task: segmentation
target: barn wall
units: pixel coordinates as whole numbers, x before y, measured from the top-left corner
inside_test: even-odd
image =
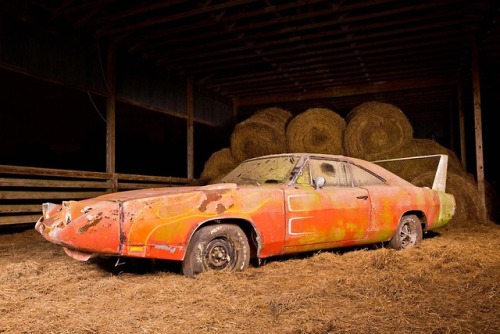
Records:
[[[53,30],[41,29],[33,25],[24,24],[7,17],[0,20],[0,61],[22,68],[33,74],[45,77],[74,86],[94,91],[105,92],[105,85],[100,63],[101,59],[100,48],[96,40],[89,39],[88,37],[65,34],[65,30]]]
[[[0,97],[1,112],[0,117],[0,164],[98,171],[105,171],[106,151],[105,125],[107,85],[105,78],[108,46],[94,38],[74,33],[72,27],[58,27],[49,28],[47,23],[28,23],[0,14],[0,86],[4,93]],[[180,78],[144,58],[132,56],[125,50],[118,48],[116,59],[117,126],[116,157],[116,172],[185,177],[187,164],[186,79]],[[213,151],[226,144],[220,135],[222,126],[226,126],[232,115],[231,102],[195,89],[194,93],[195,151],[195,168],[198,175],[206,159]]]
[[[185,118],[186,116],[186,81],[177,77],[171,75],[167,70],[161,69],[151,63],[136,57],[131,56],[123,50],[117,53],[117,63],[116,74],[117,72],[116,88],[117,98],[121,98],[129,100],[135,101],[142,105],[164,110],[169,113]]]
[[[195,90],[194,95],[194,117],[195,121],[199,121],[217,126],[226,126],[231,122],[232,118],[232,108],[231,104],[227,101],[223,101],[207,94],[203,92]]]
[[[186,109],[187,111],[186,101],[187,101],[186,90],[187,80],[176,76],[166,69],[157,66],[145,60],[129,55],[123,50],[118,53],[117,62],[117,98],[126,101],[134,101],[143,106],[148,106],[156,109],[160,109],[169,114],[183,118],[187,118]],[[194,121],[217,126],[223,125],[230,121],[232,116],[232,107],[230,102],[195,89],[194,94]]]

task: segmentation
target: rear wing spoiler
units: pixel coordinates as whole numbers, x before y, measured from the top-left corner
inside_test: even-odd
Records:
[[[448,156],[445,154],[437,154],[433,155],[418,156],[401,158],[371,161],[375,163],[382,162],[395,161],[408,160],[428,158],[432,158],[439,157],[439,161],[433,183],[432,188],[434,190],[445,192],[446,184],[447,172],[448,160]]]

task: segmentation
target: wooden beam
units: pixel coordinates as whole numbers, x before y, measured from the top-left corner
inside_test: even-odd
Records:
[[[100,172],[95,172],[75,170],[68,170],[47,168],[33,167],[18,166],[8,165],[0,165],[0,174],[16,174],[27,175],[50,176],[57,176],[75,178],[97,179],[101,179],[106,180],[111,176],[109,174]]]
[[[424,66],[417,68],[401,68],[394,69],[387,68],[383,71],[376,70],[370,71],[370,76],[375,82],[377,77],[386,78],[385,81],[395,80],[399,80],[403,77],[421,78],[431,76],[439,76],[440,74],[453,72],[453,68],[448,66],[451,62],[435,62],[430,67]],[[306,75],[306,76],[299,75],[294,78],[300,82],[302,86],[307,88],[307,90],[313,90],[323,89],[323,87],[333,86],[340,80],[345,85],[351,85],[345,78],[348,78],[354,84],[358,84],[361,82],[367,82],[366,77],[362,70],[354,70],[350,72],[344,72],[339,75],[336,73],[327,73]],[[297,85],[287,77],[283,77],[280,81],[276,80],[267,81],[263,83],[259,83],[252,92],[252,96],[264,93],[267,95],[278,92],[272,90],[277,88],[283,92],[288,92],[299,91]],[[242,96],[248,93],[248,86],[238,84],[233,86],[228,86],[217,90],[226,95]]]
[[[41,212],[40,214],[34,215],[28,215],[10,216],[0,217],[0,225],[11,225],[18,224],[31,223],[35,223],[41,215]]]
[[[485,190],[484,169],[484,165],[482,133],[481,106],[480,81],[480,72],[478,51],[477,44],[473,42],[472,49],[472,76],[473,94],[474,116],[475,135],[476,153],[476,171],[478,188],[483,205],[485,205]]]
[[[117,173],[118,179],[121,181],[142,181],[160,183],[187,183],[191,181],[193,180],[191,179],[183,178],[179,177],[165,176],[155,176],[145,175],[131,174],[127,174]]]
[[[289,102],[339,97],[360,95],[367,94],[405,90],[411,89],[453,85],[455,80],[450,79],[446,77],[436,77],[416,80],[405,80],[389,82],[379,82],[371,84],[367,84],[351,86],[343,86],[333,87],[323,90],[291,94],[276,94],[242,98],[239,99],[239,106],[247,106],[271,104],[282,102]]]
[[[84,24],[88,26],[93,26],[125,19],[130,19],[135,16],[139,16],[146,13],[152,13],[156,12],[165,8],[171,7],[186,2],[183,0],[170,0],[166,1],[155,2],[150,4],[145,4],[144,2],[140,2],[136,3],[134,7],[131,7],[124,10],[113,12],[109,15],[102,15],[102,16],[86,20]],[[93,6],[98,6],[97,3]]]
[[[233,76],[219,77],[210,80],[206,87],[216,89],[228,87],[229,88],[235,87],[238,88],[261,82],[273,82],[277,84],[281,84],[286,77],[283,72],[271,71],[247,74],[240,75],[235,73]],[[318,63],[317,69],[313,69],[304,73],[293,69],[286,73],[298,78],[302,81],[308,80],[315,81],[319,78],[326,78],[324,79],[336,78],[340,79],[364,72],[359,63],[349,62],[345,62],[346,65],[336,65],[335,68],[325,66]],[[412,59],[412,64],[399,64],[395,65],[395,60],[390,58],[386,61],[370,60],[370,72],[378,72],[383,73],[385,66],[391,69],[409,69],[420,65],[427,69],[427,64],[432,65],[432,69],[439,67],[433,63],[437,61],[434,56],[418,56]],[[446,60],[441,60],[441,66],[446,65]],[[447,60],[449,64],[451,60]]]
[[[178,20],[188,19],[192,17],[236,6],[239,6],[256,1],[254,0],[232,0],[224,3],[196,8],[192,10],[182,11],[169,16],[165,15],[154,17],[134,23],[127,24],[116,27],[106,27],[97,30],[97,36],[110,36],[123,33],[135,32],[149,27],[163,24]]]
[[[194,105],[193,86],[193,81],[190,77],[187,82],[187,105],[186,103],[187,111],[187,171],[187,177],[191,179],[194,178],[194,147],[193,124]]]
[[[284,34],[298,33],[306,42],[311,37],[304,32],[318,30],[323,31],[324,37],[331,36],[329,29],[334,25],[351,25],[356,22],[362,22],[361,27],[361,31],[370,30],[377,30],[377,26],[366,25],[366,21],[379,19],[376,22],[385,22],[391,25],[395,23],[406,23],[399,18],[398,22],[391,19],[385,19],[389,17],[393,18],[409,11],[424,10],[430,8],[439,9],[440,6],[445,6],[454,0],[443,0],[438,3],[422,4],[411,6],[406,6],[385,11],[370,10],[369,7],[380,6],[381,4],[395,2],[392,0],[385,0],[381,1],[373,1],[361,2],[347,5],[343,4],[337,8],[332,7],[326,9],[310,11],[293,15],[283,15],[277,20],[270,20],[250,21],[251,23],[244,25],[240,25],[232,29],[232,34],[244,34],[250,31],[257,31],[244,39],[271,41],[276,38],[282,42],[286,40],[280,37]],[[232,43],[221,37],[220,31],[214,30],[202,35],[199,34],[191,38],[190,48],[196,48],[204,39],[209,38],[214,41],[211,46],[222,50]],[[170,35],[170,30],[166,30],[165,34],[154,36],[161,41],[167,41],[171,45],[180,45],[185,44],[185,34],[181,34],[177,37]],[[364,9],[366,14],[346,16],[344,13],[360,10]],[[345,34],[340,28],[332,34],[337,35]],[[297,22],[312,22],[307,24],[297,24]],[[274,6],[278,12],[280,10],[279,6]],[[276,25],[280,25],[280,29],[275,29]],[[285,24],[288,28],[282,28]],[[182,52],[188,52],[184,48]],[[355,31],[350,30],[351,33]]]
[[[31,213],[35,212],[41,214],[42,210],[42,205],[40,204],[11,204],[9,205],[0,205],[0,213],[4,214],[8,213],[12,214],[25,213]]]
[[[36,179],[10,178],[0,178],[0,187],[20,187],[43,188],[49,187],[54,188],[97,188],[108,189],[111,185],[111,181],[107,180],[98,181],[70,180]]]
[[[89,86],[87,87],[79,85],[72,84],[72,83],[52,78],[45,74],[36,73],[36,71],[25,68],[12,64],[0,61],[0,69],[4,69],[10,71],[36,79],[44,81],[49,83],[58,85],[81,91],[85,93],[91,93],[102,97],[106,96],[106,92],[92,88]]]
[[[454,20],[440,21],[434,24],[420,25],[413,25],[409,27],[400,27],[395,24],[396,28],[379,32],[336,37],[337,38],[328,38],[330,34],[340,35],[343,31],[337,30],[326,32],[321,30],[313,34],[309,34],[309,38],[301,37],[302,42],[301,51],[310,50],[328,50],[335,46],[336,51],[342,46],[347,44],[346,50],[352,49],[354,43],[356,46],[365,44],[369,45],[375,41],[381,41],[385,44],[389,40],[396,40],[402,36],[413,36],[420,39],[423,31],[434,31],[442,35],[443,33],[447,35],[462,34],[470,30],[470,25],[473,23],[471,17],[458,20]],[[257,56],[250,51],[258,49],[262,51],[261,56],[269,56],[297,54],[297,41],[290,38],[288,39],[271,40],[265,39],[262,43],[252,41],[241,45],[229,47],[215,48],[211,44],[212,50],[206,50],[202,52],[196,52],[201,43],[195,44],[189,47],[185,47],[180,50],[175,50],[180,53],[177,57],[159,58],[159,62],[172,66],[182,65],[188,61],[206,66],[220,61],[225,62],[225,59],[238,60],[244,60],[256,57]],[[273,45],[277,47],[270,48]]]
[[[106,111],[107,115],[106,130],[106,172],[111,175],[112,185],[112,192],[117,191],[118,187],[117,180],[115,173],[116,149],[115,145],[116,139],[116,89],[115,85],[116,75],[116,50],[114,44],[110,43],[108,47],[106,82],[108,92],[106,100]]]
[[[181,49],[179,37],[172,37],[175,36],[186,36],[186,32],[216,26],[221,26],[241,22],[246,22],[249,18],[256,17],[262,17],[271,10],[280,11],[285,11],[300,7],[310,6],[316,3],[324,2],[324,0],[309,0],[306,2],[294,2],[282,5],[274,4],[261,4],[265,7],[254,10],[247,10],[231,15],[226,15],[222,18],[217,20],[198,20],[187,25],[182,25],[157,30],[145,36],[135,37],[130,38],[134,44],[130,47],[133,51],[138,48],[149,50],[168,45],[179,45],[179,49]],[[215,29],[205,29],[205,31],[211,38],[220,36],[220,33]],[[216,40],[215,43],[220,43],[225,44],[228,42]],[[151,43],[150,40],[158,40],[158,42]]]
[[[318,63],[323,64],[335,61],[342,60],[357,61],[350,52],[350,47],[338,47],[334,53],[331,49],[308,51],[291,55],[287,55],[275,57],[271,60],[288,71],[295,69],[303,71],[307,70],[310,66]],[[452,43],[463,41],[462,35],[448,36],[442,34],[441,38],[433,37],[433,40],[421,40],[418,42],[406,39],[404,44],[402,40],[393,41],[392,43],[386,43],[380,42],[376,47],[368,48],[368,44],[361,47],[367,48],[363,53],[363,57],[375,55],[385,55],[398,52],[407,52],[411,50],[422,50],[423,47],[428,52],[440,52],[442,48]],[[262,66],[263,60],[257,58],[243,62],[233,62],[228,58],[218,64],[208,67],[199,66],[196,63],[183,65],[184,70],[191,75],[216,71],[227,71],[231,69],[238,71],[249,66]],[[385,48],[382,44],[388,45]]]
[[[105,191],[62,191],[58,190],[56,191],[4,191],[0,192],[0,200],[50,200],[56,199],[65,200],[71,200],[93,198],[108,193]]]

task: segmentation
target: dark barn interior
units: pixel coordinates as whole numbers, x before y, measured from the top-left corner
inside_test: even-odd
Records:
[[[120,179],[119,174],[170,177],[183,184],[199,177],[211,153],[228,146],[234,126],[261,109],[278,106],[296,115],[312,107],[329,108],[344,117],[355,107],[367,101],[382,101],[399,107],[411,121],[415,138],[428,138],[453,151],[484,193],[484,182],[498,191],[498,161],[495,157],[495,114],[499,107],[498,85],[500,76],[498,1],[428,1],[413,3],[387,0],[373,1],[145,1],[134,3],[119,1],[1,1],[0,59],[1,85],[0,164],[22,175],[45,174],[41,171],[22,169],[27,167],[96,172],[105,180]],[[19,218],[3,218],[6,223],[36,218],[25,208],[9,214]],[[15,200],[22,204],[28,200],[20,195]],[[116,185],[104,191],[121,189]],[[30,211],[39,212],[36,205]]]
[[[367,333],[500,333],[500,213],[500,182],[497,129],[500,106],[500,0],[434,0],[412,1],[384,0],[134,0],[0,0],[0,269],[0,333],[283,333],[292,334]],[[42,203],[89,198],[116,191],[168,186],[205,184],[207,164],[215,154],[231,147],[236,127],[264,109],[277,111],[268,120],[279,118],[278,109],[290,112],[294,117],[311,108],[326,108],[346,119],[355,108],[369,101],[397,106],[412,125],[412,136],[450,155],[447,189],[457,197],[457,212],[452,221],[437,232],[424,234],[424,240],[409,251],[395,251],[378,246],[326,251],[283,259],[277,258],[251,265],[243,272],[208,272],[193,280],[181,276],[176,263],[88,262],[74,261],[59,247],[45,241],[33,227],[42,212]],[[464,173],[452,180],[452,169],[458,167]],[[414,177],[421,170],[415,165],[409,170]]]

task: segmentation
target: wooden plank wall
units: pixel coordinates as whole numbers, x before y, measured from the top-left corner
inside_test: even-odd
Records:
[[[50,202],[59,203],[64,200],[79,200],[98,196],[112,191],[113,186],[113,175],[109,173],[27,167],[0,165],[0,225],[34,223],[41,215],[43,202]],[[118,180],[118,191],[158,187],[180,186],[188,184],[194,180],[186,178],[122,174],[116,173],[114,177]]]

